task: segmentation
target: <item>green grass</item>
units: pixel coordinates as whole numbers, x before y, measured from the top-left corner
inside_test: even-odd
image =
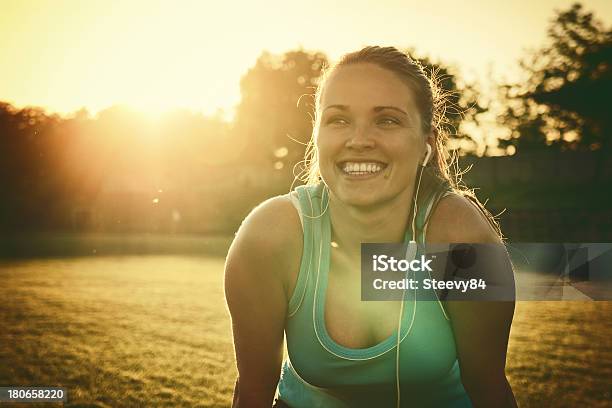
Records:
[[[229,405],[235,373],[229,320],[225,310],[222,287],[223,260],[219,258],[149,256],[141,257],[76,258],[5,263],[1,265],[0,308],[0,385],[54,385],[67,387],[70,404],[104,407],[131,406],[213,407]]]
[[[0,262],[0,385],[50,385],[67,387],[70,407],[121,407],[128,406],[215,407],[229,406],[236,372],[234,367],[230,325],[223,297],[222,278],[223,258],[161,255],[133,256],[86,257],[6,261]],[[518,304],[510,341],[507,373],[520,407],[609,407],[612,374],[612,332],[610,321],[612,302],[525,302]],[[54,404],[38,404],[48,408]]]

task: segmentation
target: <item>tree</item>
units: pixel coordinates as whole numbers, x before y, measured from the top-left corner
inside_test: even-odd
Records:
[[[512,129],[510,139],[501,142],[503,146],[511,145],[520,150],[555,148],[559,150],[595,150],[610,151],[612,132],[609,97],[612,93],[612,30],[604,28],[601,22],[595,19],[592,13],[586,12],[580,4],[574,4],[569,10],[558,12],[548,31],[549,44],[533,53],[520,64],[528,79],[523,83],[502,86],[502,92],[507,104],[507,109],[499,118],[502,123]]]
[[[244,153],[241,159],[264,164],[266,166],[291,173],[294,164],[304,158],[305,146],[311,136],[312,128],[313,94],[322,69],[328,63],[324,53],[296,50],[277,56],[264,52],[258,59],[256,63],[243,77],[240,84],[242,97],[236,113],[234,132],[235,139],[239,141]]]
[[[479,115],[487,111],[487,107],[483,106],[479,101],[479,91],[476,84],[464,83],[451,67],[439,62],[435,62],[427,57],[416,57],[414,49],[407,49],[406,53],[423,65],[426,72],[431,78],[435,85],[435,97],[442,110],[442,115],[439,119],[441,126],[450,138],[449,149],[454,150],[461,154],[471,154],[478,148],[478,142],[470,135],[462,130],[462,124],[469,122],[479,125]]]

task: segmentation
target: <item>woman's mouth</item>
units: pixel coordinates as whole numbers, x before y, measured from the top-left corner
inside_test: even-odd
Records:
[[[376,175],[383,172],[383,171],[388,165],[383,163],[377,162],[352,162],[348,161],[341,163],[338,165],[344,174],[351,176],[366,177],[364,176]]]

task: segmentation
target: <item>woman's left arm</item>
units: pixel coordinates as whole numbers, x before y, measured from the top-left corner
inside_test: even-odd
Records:
[[[475,407],[489,407],[512,408],[517,407],[513,392],[505,374],[505,366],[509,334],[514,312],[514,301],[450,300],[444,303],[453,329],[463,385]],[[450,195],[441,200],[431,218],[428,235],[427,243],[460,243],[501,244],[501,240],[490,226],[482,213],[466,198],[456,195]]]
[[[475,407],[517,407],[516,402],[511,388],[505,375],[506,354],[509,332],[514,310],[514,302],[453,301],[446,303],[447,308],[452,324],[461,372],[462,382]]]

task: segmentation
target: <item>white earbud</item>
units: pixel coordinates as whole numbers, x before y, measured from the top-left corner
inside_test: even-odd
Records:
[[[422,163],[422,166],[425,167],[428,163],[431,157],[432,153],[432,149],[430,144],[426,142],[426,146],[427,152],[424,159]]]

